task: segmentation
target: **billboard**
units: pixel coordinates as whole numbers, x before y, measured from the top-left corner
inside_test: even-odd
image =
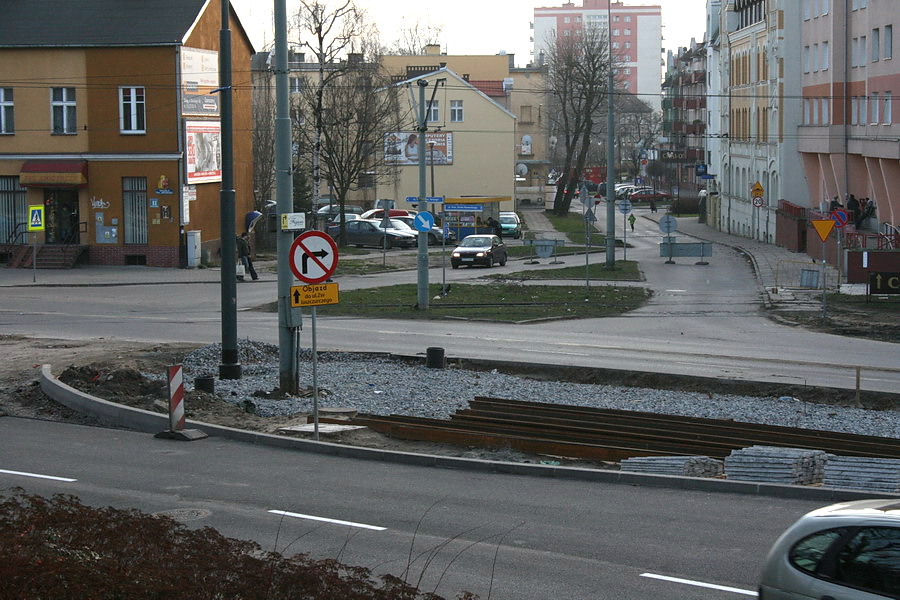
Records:
[[[384,154],[386,162],[401,165],[418,165],[418,149],[420,134],[415,132],[389,132],[384,135]],[[432,164],[432,155],[434,165],[449,165],[453,163],[453,155],[452,132],[425,132],[425,152],[426,164]]]
[[[186,180],[187,184],[207,183],[221,181],[222,176],[221,141],[221,127],[219,121],[185,121],[185,154]]]
[[[219,116],[219,110],[218,97],[211,92],[219,87],[218,62],[218,52],[215,51],[182,47],[181,56],[182,115],[201,116]]]

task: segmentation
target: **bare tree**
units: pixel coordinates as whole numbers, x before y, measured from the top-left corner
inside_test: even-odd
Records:
[[[267,201],[271,200],[275,186],[275,120],[276,114],[274,82],[269,69],[263,70],[255,69],[253,75],[253,126],[251,131],[254,160],[253,170],[254,190],[254,206],[256,210],[262,211]]]
[[[419,19],[411,25],[401,27],[398,38],[391,44],[386,53],[394,55],[409,56],[420,55],[424,53],[425,46],[430,45],[438,44],[443,29],[439,26],[424,25]]]
[[[553,211],[560,215],[567,214],[589,154],[594,127],[601,108],[607,100],[608,82],[610,71],[610,60],[607,30],[589,26],[578,35],[552,38],[548,55],[549,75],[549,90],[554,106],[554,129],[561,143],[561,165]]]

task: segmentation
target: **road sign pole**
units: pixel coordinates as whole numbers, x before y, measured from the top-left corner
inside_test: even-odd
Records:
[[[826,245],[824,239],[822,242],[822,287],[823,291],[822,300],[822,316],[823,320],[827,318],[827,288],[825,279],[826,275]]]
[[[627,214],[623,213],[623,261],[627,261]]]
[[[319,391],[317,379],[317,349],[316,326],[316,305],[311,307],[311,317],[312,369],[313,403],[314,431],[315,440],[319,441],[319,409],[318,405],[319,395]]]
[[[33,267],[33,282],[36,282],[36,269],[37,255],[36,251],[37,245],[37,235],[36,231],[33,235],[33,261],[32,259]]]

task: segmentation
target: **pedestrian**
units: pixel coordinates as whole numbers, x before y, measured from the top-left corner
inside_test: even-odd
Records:
[[[634,232],[634,226],[636,219],[635,215],[632,212],[630,215],[629,213],[628,221],[630,225],[631,231]]]
[[[652,213],[658,212],[657,211],[656,204],[654,199],[652,198],[650,199],[649,200],[649,206]]]
[[[251,248],[249,240],[249,234],[245,231],[237,238],[236,243],[238,257],[246,270],[251,276],[252,280],[258,280],[258,275],[254,268],[251,257]]]
[[[487,225],[492,229],[495,234],[502,239],[502,226],[499,221],[490,216],[487,221]]]

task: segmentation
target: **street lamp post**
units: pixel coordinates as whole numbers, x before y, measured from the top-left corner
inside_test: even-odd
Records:
[[[433,154],[435,142],[433,141],[429,141],[427,142],[429,149],[430,164],[431,186],[431,196],[434,197],[435,195],[434,164],[434,154]]]

